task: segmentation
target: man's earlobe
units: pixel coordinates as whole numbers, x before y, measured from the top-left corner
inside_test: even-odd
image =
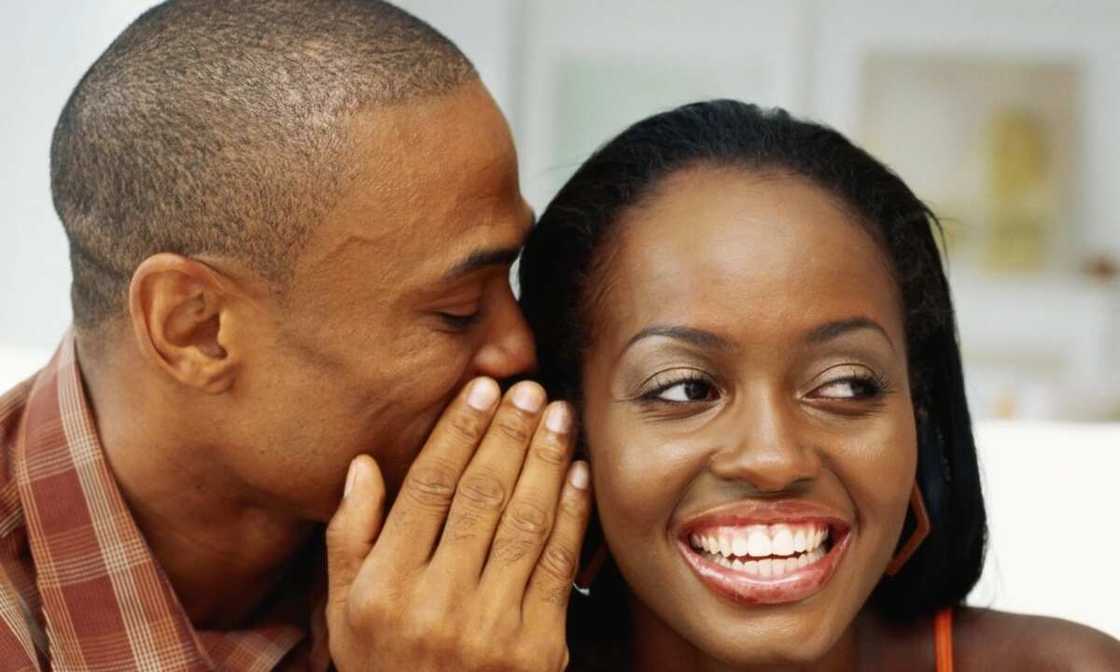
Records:
[[[129,290],[129,313],[138,347],[146,358],[181,384],[212,394],[223,393],[234,383],[236,362],[222,342],[223,321],[228,310],[230,297],[218,272],[197,261],[174,254],[162,253],[148,258],[134,271]]]

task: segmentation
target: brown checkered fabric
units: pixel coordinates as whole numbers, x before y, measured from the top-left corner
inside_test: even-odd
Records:
[[[308,628],[272,617],[262,619],[262,625],[232,633],[194,629],[131,516],[103,454],[82,386],[73,337],[68,334],[51,362],[39,374],[0,397],[0,669],[9,672],[56,670],[119,672],[137,670],[165,672],[195,670],[265,671],[279,669],[322,669],[327,667],[321,636],[308,637]]]

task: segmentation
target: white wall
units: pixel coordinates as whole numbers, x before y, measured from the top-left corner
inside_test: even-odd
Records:
[[[1116,558],[1120,551],[1120,537],[1111,528],[1110,518],[1115,510],[1115,475],[1120,469],[1120,424],[1083,425],[1037,422],[989,422],[978,425],[976,433],[990,532],[984,575],[969,599],[970,604],[1020,612],[1055,616],[1091,625],[1120,639],[1120,612],[1115,605],[1120,596],[1120,582],[1115,577]]]
[[[29,2],[5,0],[0,6],[0,87],[5,101],[0,107],[0,145],[5,159],[0,164],[0,198],[5,210],[0,216],[0,346],[51,347],[71,319],[68,302],[69,271],[65,239],[50,202],[48,148],[52,129],[67,96],[91,62],[112,39],[146,5],[142,2],[114,0],[94,2]]]
[[[903,3],[887,0],[850,0],[819,3],[817,54],[812,106],[814,113],[847,132],[857,130],[858,63],[869,48],[1040,59],[1069,59],[1083,66],[1083,162],[1078,171],[1084,179],[1080,193],[1086,244],[1120,255],[1120,218],[1116,213],[1112,196],[1120,170],[1120,135],[1115,126],[1115,114],[1120,105],[1120,3],[1110,0],[1080,0],[1074,3],[1051,0],[999,0],[965,1],[913,0]]]
[[[570,2],[527,2],[523,20],[524,46],[519,62],[523,83],[519,145],[525,170],[524,187],[530,202],[540,210],[574,170],[600,144],[644,116],[695,100],[728,97],[803,110],[809,58],[803,46],[810,19],[806,3],[781,0],[701,0],[685,3],[674,0],[585,0]]]

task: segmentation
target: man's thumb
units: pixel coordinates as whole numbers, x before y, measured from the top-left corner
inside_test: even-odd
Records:
[[[342,501],[327,527],[326,537],[329,583],[332,600],[342,598],[352,584],[380,531],[384,513],[385,487],[381,473],[375,461],[369,455],[360,455],[351,462]]]

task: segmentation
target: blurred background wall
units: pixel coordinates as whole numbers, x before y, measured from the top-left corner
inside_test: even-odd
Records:
[[[643,115],[699,98],[732,97],[786,109],[835,126],[885,160],[943,217],[971,398],[977,418],[993,522],[993,552],[975,602],[1078,618],[1120,635],[1120,617],[1103,596],[1120,597],[1118,583],[1107,576],[1120,543],[1103,525],[1111,476],[1120,469],[1120,424],[1120,384],[1120,210],[1115,206],[1120,160],[1120,1],[977,0],[966,2],[919,0],[402,0],[400,4],[442,29],[470,55],[511,122],[520,152],[524,190],[537,211],[595,146]],[[151,3],[146,0],[44,1],[0,0],[0,198],[0,388],[37,368],[69,322],[66,243],[51,206],[48,176],[48,139],[62,104],[86,68],[122,28]],[[1057,557],[1042,530],[1052,530],[1096,550],[1087,558]]]

